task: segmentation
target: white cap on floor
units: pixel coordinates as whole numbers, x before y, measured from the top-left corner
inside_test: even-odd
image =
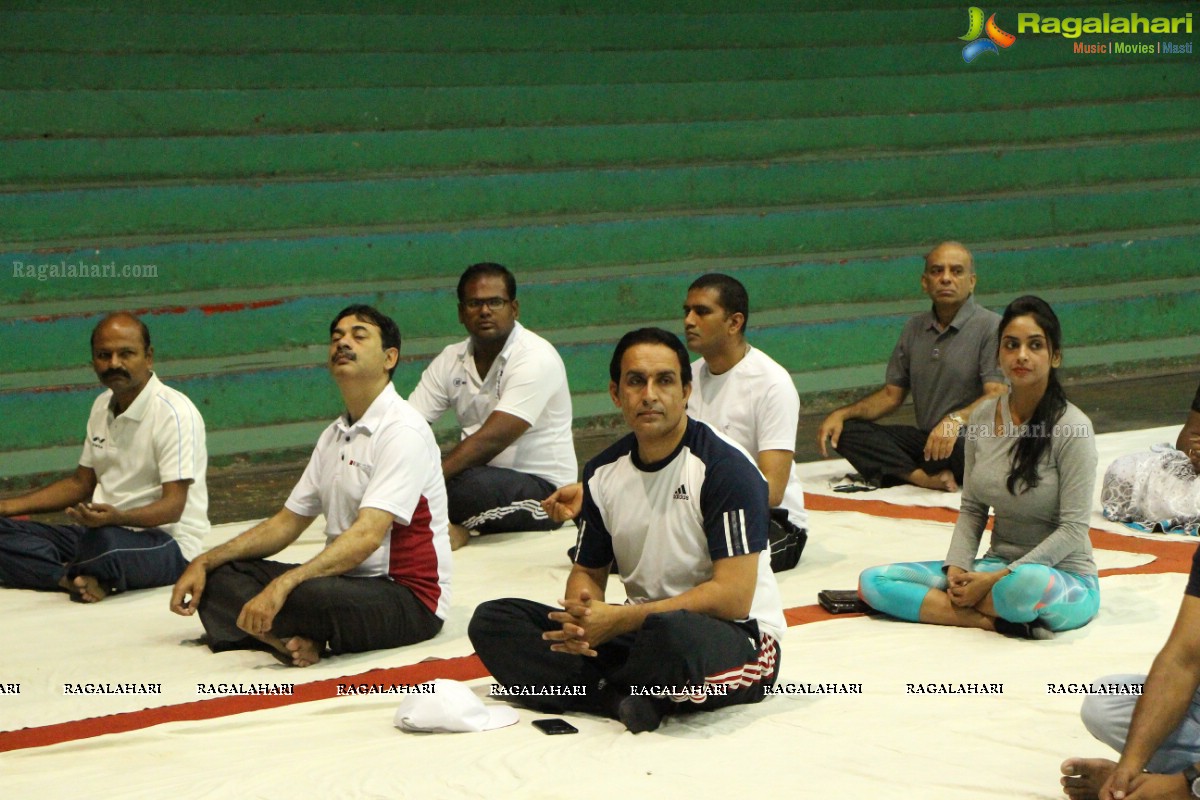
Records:
[[[465,683],[447,679],[436,679],[419,686],[433,688],[409,693],[397,709],[394,719],[394,725],[402,730],[434,732],[473,732],[490,730],[515,724],[519,718],[517,710],[507,705],[485,705]]]

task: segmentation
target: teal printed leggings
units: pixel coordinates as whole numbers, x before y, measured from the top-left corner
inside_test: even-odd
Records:
[[[992,600],[999,617],[1012,622],[1030,622],[1038,618],[1052,631],[1063,631],[1078,628],[1088,623],[1099,609],[1099,585],[1097,576],[1085,576],[1037,564],[1024,564],[1013,568],[1005,561],[995,558],[975,560],[973,570],[979,572],[992,572],[1009,567],[1013,572],[996,583],[992,590]],[[914,622],[919,621],[919,610],[929,590],[946,590],[948,582],[942,570],[943,561],[899,563],[869,568],[860,575],[859,594],[868,605],[891,616]]]

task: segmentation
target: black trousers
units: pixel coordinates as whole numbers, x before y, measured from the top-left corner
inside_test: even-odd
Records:
[[[884,487],[907,483],[906,476],[919,468],[930,474],[950,468],[957,483],[962,486],[965,458],[965,437],[959,435],[949,459],[927,462],[923,457],[923,451],[929,434],[915,427],[898,425],[882,425],[869,421],[853,419],[845,421],[836,450],[842,456],[868,481]]]
[[[540,477],[504,468],[485,466],[468,468],[447,481],[448,513],[450,522],[484,534],[533,530],[555,530],[563,524],[552,521],[539,504],[558,488]]]
[[[467,631],[479,657],[499,683],[508,688],[558,686],[584,688],[582,696],[517,695],[513,698],[532,709],[550,713],[580,711],[610,716],[611,709],[602,699],[600,689],[605,686],[627,694],[636,690],[656,696],[665,688],[695,689],[667,698],[676,702],[679,710],[713,710],[731,705],[761,701],[765,688],[774,685],[780,648],[772,638],[759,636],[757,622],[735,623],[686,610],[649,615],[640,631],[618,637],[596,648],[596,658],[553,652],[541,633],[562,628],[547,617],[555,608],[529,600],[509,598],[485,602],[476,609]]]
[[[272,624],[271,634],[284,640],[297,635],[307,638],[337,654],[398,647],[432,638],[442,628],[442,620],[421,603],[409,589],[384,577],[367,578],[335,576],[312,579],[300,584],[288,597]],[[274,579],[296,565],[263,560],[228,562],[209,573],[198,611],[213,651],[262,648],[262,643],[237,627],[236,622],[243,606]]]

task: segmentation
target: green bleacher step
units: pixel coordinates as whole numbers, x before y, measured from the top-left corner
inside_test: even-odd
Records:
[[[1200,98],[1178,98],[1114,105],[1104,102],[1059,107],[789,119],[769,119],[723,122],[653,123],[547,127],[522,127],[211,136],[58,139],[42,138],[0,140],[0,187],[206,179],[216,180],[278,176],[363,176],[443,171],[519,169],[824,157],[867,149],[874,152],[979,146],[1003,141],[1007,145],[1067,142],[1078,138],[1147,137],[1194,132],[1200,115]]]

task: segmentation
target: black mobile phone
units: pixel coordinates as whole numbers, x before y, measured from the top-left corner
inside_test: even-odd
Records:
[[[533,720],[532,724],[544,733],[548,735],[569,734],[578,733],[578,729],[563,719],[559,718],[549,718],[543,719]]]

